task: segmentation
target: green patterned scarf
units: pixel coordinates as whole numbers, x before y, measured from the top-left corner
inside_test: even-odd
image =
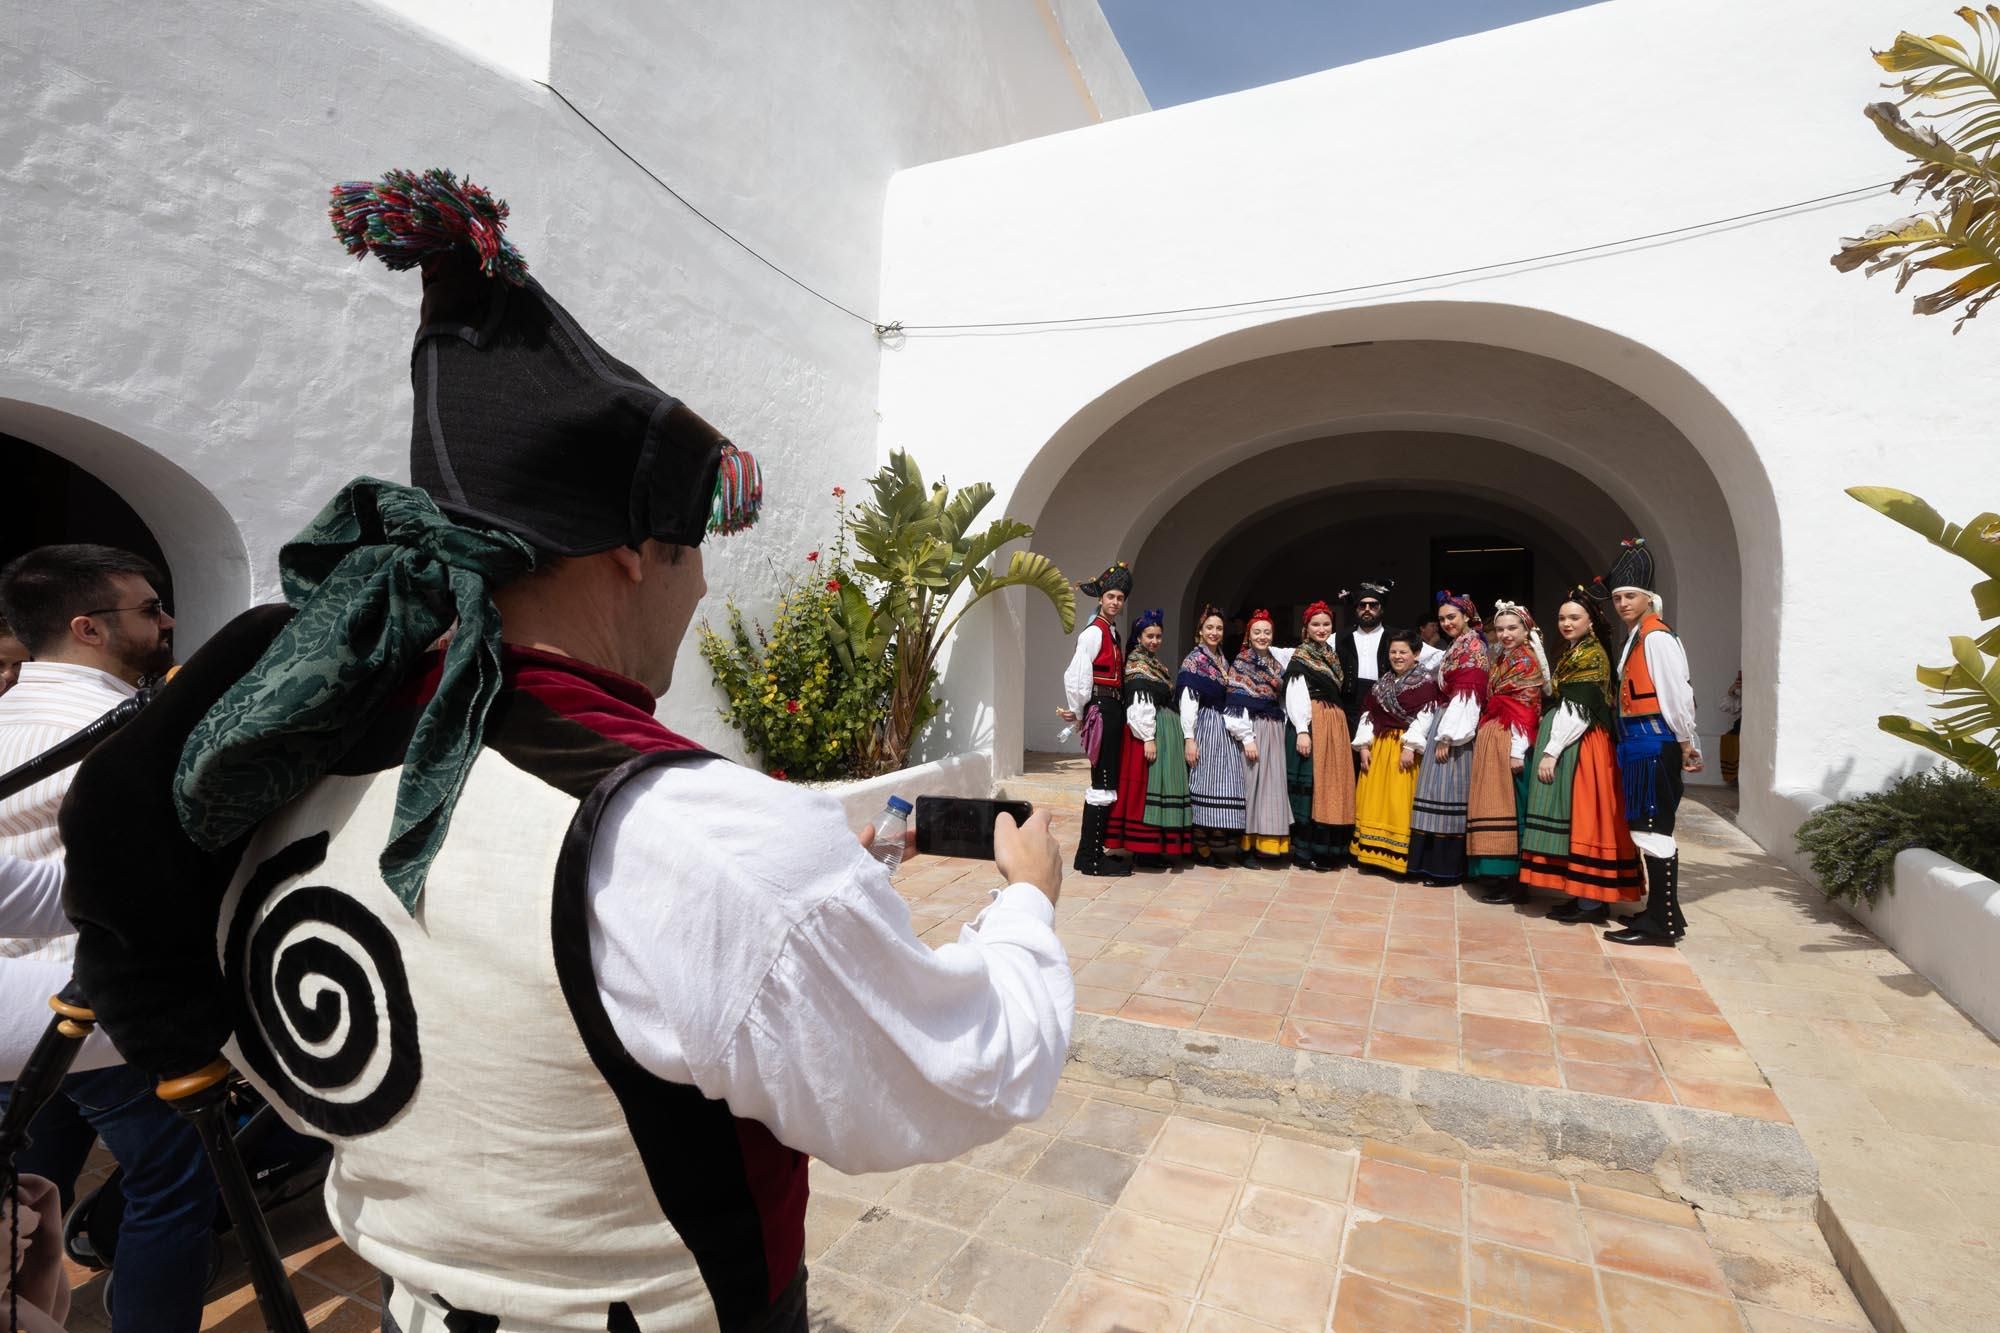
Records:
[[[486,715],[501,686],[501,625],[488,591],[532,570],[536,552],[519,536],[454,523],[420,490],[364,477],[348,484],[279,555],[285,601],[298,610],[251,671],[234,684],[189,735],[176,776],[175,800],[182,824],[195,843],[213,852],[225,848],[328,773],[356,742],[385,701],[405,684],[433,643],[457,621],[457,632],[445,652],[440,683],[418,720],[400,778],[390,837],[379,862],[387,885],[413,914],[472,763],[480,752]]]

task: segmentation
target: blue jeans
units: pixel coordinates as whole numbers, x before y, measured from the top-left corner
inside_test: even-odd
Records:
[[[71,1075],[30,1125],[31,1144],[17,1158],[20,1172],[42,1175],[58,1184],[66,1211],[72,1202],[76,1181],[95,1140],[100,1136],[122,1169],[125,1204],[115,1257],[114,1333],[192,1333],[199,1328],[209,1268],[218,1190],[195,1131],[170,1107],[155,1096],[150,1081],[123,1065]],[[12,1085],[0,1085],[0,1105],[12,1093]]]

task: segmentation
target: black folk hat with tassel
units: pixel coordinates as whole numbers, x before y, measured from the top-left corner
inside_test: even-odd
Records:
[[[508,206],[485,190],[435,167],[422,173],[394,170],[377,180],[334,185],[329,213],[336,236],[357,259],[373,254],[392,270],[421,267],[425,294],[411,362],[415,401],[410,463],[412,481],[453,518],[513,532],[543,551],[575,557],[655,539],[681,546],[697,546],[708,532],[730,533],[752,526],[763,498],[759,466],[686,405],[604,350],[527,272],[526,262],[503,233]]]

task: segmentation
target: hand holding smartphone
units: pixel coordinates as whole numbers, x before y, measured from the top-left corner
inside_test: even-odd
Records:
[[[957,797],[919,796],[915,804],[916,849],[920,855],[987,860],[995,858],[994,829],[999,814],[1008,813],[1018,825],[1025,825],[1034,812],[1029,802]]]

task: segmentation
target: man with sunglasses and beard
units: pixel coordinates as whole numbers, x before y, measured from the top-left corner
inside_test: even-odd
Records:
[[[35,1117],[18,1168],[56,1181],[66,1212],[86,1157],[100,1135],[122,1168],[125,1200],[115,1278],[114,1330],[192,1330],[198,1327],[210,1266],[216,1192],[195,1133],[170,1106],[153,1095],[151,1080],[125,1065],[102,1033],[89,1040],[58,1095]],[[31,655],[0,702],[0,773],[11,770],[63,741],[165,674],[174,663],[173,620],[158,587],[164,581],[148,560],[102,544],[63,544],[32,549],[0,570],[0,614]],[[47,999],[69,981],[77,938],[58,901],[64,848],[56,817],[76,770],[72,766],[0,803],[0,862],[9,891],[0,897],[0,1075],[16,1075],[47,1022]]]
[[[1354,610],[1354,624],[1337,632],[1334,641],[1336,655],[1343,669],[1346,682],[1342,703],[1351,730],[1358,725],[1359,715],[1377,679],[1389,672],[1388,639],[1383,620],[1385,599],[1395,586],[1393,580],[1370,580],[1357,583],[1353,595],[1343,594]],[[1419,654],[1419,665],[1428,669],[1442,657],[1442,651],[1425,640]]]

